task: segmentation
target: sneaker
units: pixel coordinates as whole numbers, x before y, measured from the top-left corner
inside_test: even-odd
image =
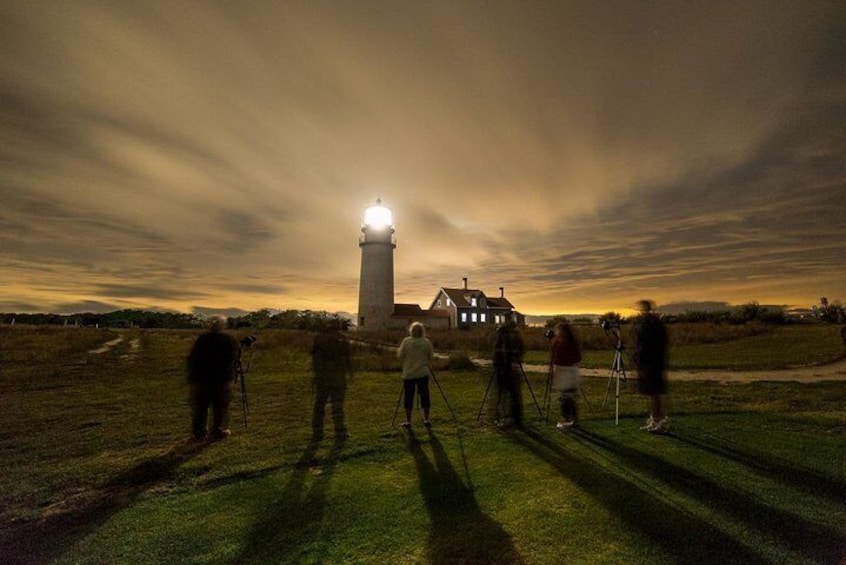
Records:
[[[647,420],[645,425],[640,427],[639,429],[642,430],[649,431],[654,427],[656,423],[653,417],[651,415]]]
[[[575,424],[575,422],[569,421],[564,421],[556,423],[556,428],[559,430],[566,430],[572,428]]]
[[[665,434],[669,433],[669,423],[667,418],[665,418],[655,424],[646,430],[650,433],[659,434]]]
[[[432,428],[432,424],[430,420],[424,420],[423,424],[427,429],[431,429]]]
[[[404,422],[399,426],[403,429],[404,429],[408,430],[411,429],[411,423],[407,421],[405,422]]]
[[[231,430],[227,429],[216,429],[213,433],[213,435],[214,439],[221,440],[226,438],[230,436],[231,434]]]

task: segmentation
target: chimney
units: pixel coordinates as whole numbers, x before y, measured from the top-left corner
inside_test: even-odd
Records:
[[[466,290],[467,290],[468,286],[468,280],[467,276],[462,278],[463,282],[463,289]]]
[[[500,297],[503,298],[504,298],[504,287],[499,287],[500,293]]]

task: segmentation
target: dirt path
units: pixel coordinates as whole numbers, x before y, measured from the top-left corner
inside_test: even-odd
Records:
[[[89,351],[90,354],[101,354],[105,353],[122,342],[124,338],[121,336],[106,342],[100,347]]]
[[[696,381],[700,380],[739,383],[745,383],[761,381],[771,381],[807,383],[834,380],[842,381],[846,379],[846,359],[837,362],[820,366],[797,367],[788,369],[744,371],[714,370],[673,370],[668,372],[668,381]],[[582,376],[589,377],[607,378],[610,370],[604,369],[582,369]],[[546,372],[548,367],[541,365],[524,365],[526,372]]]
[[[829,364],[818,366],[808,366],[774,370],[735,371],[725,370],[673,370],[668,372],[667,378],[671,381],[714,381],[730,383],[745,383],[763,381],[793,382],[808,383],[834,380],[841,381],[846,380],[846,359]],[[607,378],[609,374],[609,369],[582,369],[581,373],[584,377],[593,378]],[[536,373],[545,373],[549,370],[547,365],[538,365],[524,364],[525,372]],[[473,362],[480,366],[487,367],[491,365],[490,359],[471,358]],[[379,344],[382,348],[395,351],[398,347]],[[435,357],[441,359],[446,359],[449,355],[436,352]],[[372,345],[367,342],[350,340],[359,345]],[[634,373],[630,371],[630,376],[634,378]]]

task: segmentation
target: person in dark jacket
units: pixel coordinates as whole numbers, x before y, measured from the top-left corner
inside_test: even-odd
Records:
[[[497,397],[496,414],[499,425],[505,427],[512,425],[519,427],[523,426],[522,385],[521,379],[524,350],[524,344],[517,326],[516,320],[512,317],[509,321],[498,329],[494,348],[493,365],[497,386]],[[510,400],[510,411],[502,409],[506,394]],[[503,416],[506,412],[507,416]]]
[[[341,439],[346,437],[347,433],[344,416],[344,401],[348,377],[352,377],[352,363],[349,345],[347,341],[339,331],[332,329],[326,329],[315,337],[311,351],[314,376],[314,386],[315,398],[312,419],[313,439],[318,440],[322,439],[325,415],[325,409],[327,402],[331,402],[335,437]]]
[[[193,437],[198,440],[206,439],[208,432],[206,428],[209,408],[211,408],[213,416],[211,434],[214,439],[222,439],[231,434],[227,427],[229,406],[231,395],[231,385],[235,377],[236,364],[239,360],[240,348],[236,339],[223,331],[227,319],[222,316],[213,316],[208,323],[209,331],[199,336],[195,342],[188,356],[188,377],[193,408],[192,429]]]
[[[581,354],[579,342],[571,326],[564,321],[556,325],[553,338],[550,344],[550,368],[551,388],[559,392],[559,400],[562,419],[558,423],[556,427],[560,430],[565,430],[576,425],[577,417],[577,409],[575,397],[579,392],[580,383],[579,364],[581,360]]]
[[[666,329],[662,321],[654,312],[654,304],[648,300],[642,300],[638,303],[641,314],[635,325],[634,331],[636,340],[633,359],[637,368],[639,392],[650,397],[650,415],[645,426],[641,428],[652,433],[667,433],[669,429],[669,423],[665,409],[665,396],[667,392],[667,383],[665,375],[668,355],[668,338]]]

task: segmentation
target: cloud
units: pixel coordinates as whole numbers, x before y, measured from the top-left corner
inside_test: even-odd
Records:
[[[63,303],[56,306],[54,313],[66,314],[79,313],[107,313],[122,309],[118,305],[94,300],[83,300],[83,301]]]
[[[212,307],[303,307],[356,310],[360,213],[379,195],[395,209],[397,300],[428,303],[438,286],[456,286],[465,275],[484,288],[504,286],[524,311],[594,311],[626,305],[637,298],[788,302],[846,293],[846,278],[834,257],[843,256],[844,213],[842,156],[846,148],[844,15],[831,3],[809,2],[772,9],[762,4],[719,2],[698,5],[490,4],[481,18],[475,3],[288,4],[276,6],[165,4],[91,4],[71,6],[12,0],[0,9],[0,243],[2,276],[13,283],[0,290],[0,300],[53,306],[71,300],[114,300],[128,306],[152,303],[183,310],[201,302]]]

